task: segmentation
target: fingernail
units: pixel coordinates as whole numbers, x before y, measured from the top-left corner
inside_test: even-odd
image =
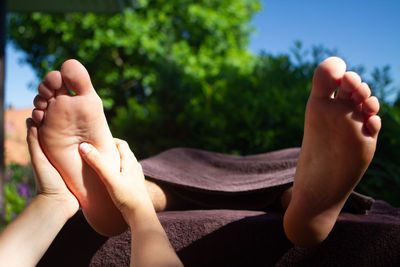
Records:
[[[31,118],[27,118],[26,121],[26,127],[29,128],[32,124],[32,119]]]
[[[86,143],[81,143],[80,145],[80,149],[83,154],[87,154],[91,149],[89,145]]]

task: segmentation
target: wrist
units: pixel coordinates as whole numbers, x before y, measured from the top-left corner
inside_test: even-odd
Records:
[[[140,204],[136,205],[135,208],[130,208],[123,212],[123,215],[127,223],[130,227],[138,221],[141,221],[146,220],[153,217],[156,217],[156,213],[153,205],[151,201],[142,201],[144,202],[140,202]]]
[[[61,217],[59,218],[67,220],[70,218],[78,211],[79,207],[79,203],[76,198],[72,194],[71,196],[67,195],[63,196],[59,194],[52,194],[38,193],[35,199],[48,209],[52,211],[55,215]]]

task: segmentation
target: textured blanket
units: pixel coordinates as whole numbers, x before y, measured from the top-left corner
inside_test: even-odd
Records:
[[[400,209],[392,207],[386,203],[353,193],[328,239],[315,248],[305,249],[294,247],[285,237],[282,226],[282,214],[277,207],[278,197],[293,181],[299,149],[288,149],[275,152],[245,157],[228,155],[192,149],[179,148],[170,150],[148,159],[141,161],[146,177],[164,185],[187,200],[192,202],[196,210],[159,212],[158,216],[180,258],[186,266],[379,266],[400,266]],[[109,239],[98,235],[88,226],[82,214],[78,213],[65,226],[39,264],[41,266],[129,266],[130,254],[130,231]]]

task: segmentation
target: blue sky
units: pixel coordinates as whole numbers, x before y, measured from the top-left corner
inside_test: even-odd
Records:
[[[400,10],[400,0],[347,0],[328,1],[314,0],[277,0],[273,1],[263,0],[263,11],[256,14],[252,22],[257,31],[251,38],[249,46],[250,50],[256,53],[262,50],[273,54],[288,53],[296,40],[301,41],[306,49],[314,45],[321,45],[330,49],[337,49],[338,55],[344,58],[350,66],[364,65],[368,74],[374,67],[391,66],[391,73],[394,80],[393,86],[400,88],[400,20],[399,16]],[[16,108],[32,107],[32,102],[35,92],[28,89],[28,83],[39,84],[29,66],[17,63],[24,55],[8,45],[6,51],[6,105],[12,104]]]

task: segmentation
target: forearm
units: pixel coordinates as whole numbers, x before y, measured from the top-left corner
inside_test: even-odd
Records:
[[[139,267],[142,266],[183,266],[171,245],[166,234],[159,221],[151,202],[149,205],[145,205],[135,210],[135,212],[128,218],[131,229],[131,266]]]
[[[69,218],[68,217],[59,203],[45,196],[38,195],[15,220],[6,227],[0,235],[0,266],[35,266],[41,258],[52,242],[57,234]]]

